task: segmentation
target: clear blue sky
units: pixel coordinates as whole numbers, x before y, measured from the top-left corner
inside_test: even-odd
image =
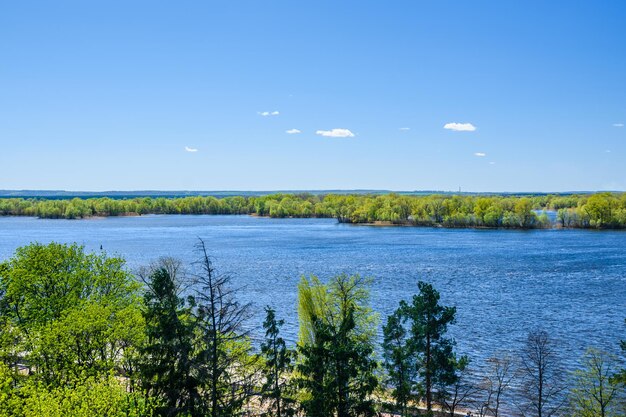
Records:
[[[0,3],[0,189],[136,190],[140,189],[183,190],[369,189],[499,191],[626,190],[626,28],[626,1],[246,1],[58,1],[7,1]]]

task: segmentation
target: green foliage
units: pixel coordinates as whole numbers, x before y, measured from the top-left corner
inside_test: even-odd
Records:
[[[321,284],[318,279],[313,277],[311,281],[303,279],[299,287],[301,335],[303,336],[299,343],[298,348],[301,358],[297,368],[300,375],[299,384],[305,394],[301,405],[308,416],[327,416],[335,414],[339,417],[374,415],[374,404],[371,395],[378,383],[375,374],[377,364],[373,357],[373,339],[377,317],[369,308],[369,281],[358,276],[341,275],[333,278],[328,285]]]
[[[390,317],[385,328],[385,363],[398,407],[406,412],[406,404],[411,398],[412,391],[415,386],[425,401],[428,412],[432,412],[434,387],[445,387],[455,383],[458,379],[455,355],[453,351],[454,341],[445,337],[448,325],[453,323],[456,311],[455,307],[446,307],[439,304],[440,295],[429,283],[418,282],[419,294],[413,296],[411,305],[403,300],[397,310]]]
[[[90,377],[71,384],[57,386],[49,388],[30,380],[19,386],[6,390],[0,394],[0,417],[63,417],[67,416],[80,417],[105,416],[112,417],[148,417],[153,415],[154,401],[146,397],[140,392],[129,392],[125,383],[110,375],[102,377]],[[7,368],[0,369],[0,390],[5,386]]]
[[[138,310],[137,285],[133,278],[124,268],[124,261],[119,258],[111,258],[103,254],[86,254],[81,246],[52,243],[48,245],[34,244],[17,249],[14,257],[0,264],[0,285],[3,296],[0,308],[1,323],[3,327],[3,357],[10,363],[16,363],[19,354],[35,371],[36,377],[49,384],[63,384],[82,375],[100,375],[117,368],[128,369],[128,355],[141,340],[142,320]],[[11,340],[14,344],[12,350],[6,349]]]
[[[602,193],[587,195],[488,196],[458,195],[401,195],[393,193],[385,195],[348,195],[330,194],[322,196],[307,194],[278,194],[248,197],[241,196],[220,198],[211,197],[153,198],[116,199],[100,198],[57,200],[10,198],[0,199],[0,215],[36,216],[43,218],[63,218],[72,219],[96,216],[140,215],[145,214],[250,214],[280,218],[297,217],[316,217],[337,218],[340,222],[359,223],[382,222],[392,224],[455,227],[543,228],[552,226],[547,217],[538,218],[536,210],[556,210],[559,214],[558,225],[562,227],[589,228],[626,228],[626,194]]]
[[[284,339],[279,336],[280,327],[284,324],[283,320],[276,320],[275,311],[269,306],[265,308],[266,316],[263,326],[266,332],[265,340],[261,345],[261,353],[263,360],[262,375],[264,382],[261,389],[262,395],[262,403],[267,406],[264,415],[270,417],[295,416],[297,409],[294,397],[295,393],[290,379],[292,375],[295,352],[287,348]]]
[[[184,300],[179,297],[175,278],[164,268],[158,268],[150,275],[144,299],[144,315],[147,342],[142,350],[142,357],[140,370],[143,387],[152,397],[160,399],[161,404],[157,411],[159,415],[166,416],[182,415],[186,413],[192,416],[201,415],[200,382],[193,371],[198,364],[194,364],[194,326],[189,309],[185,307]]]
[[[575,372],[573,376],[573,387],[570,392],[571,410],[572,417],[616,417],[622,415],[618,402],[626,400],[620,392],[622,388],[616,380],[612,378],[616,365],[616,360],[613,356],[595,349],[589,349],[583,359],[583,368]]]
[[[415,400],[414,391],[417,374],[417,359],[412,349],[412,344],[408,344],[408,333],[402,322],[403,318],[400,310],[397,310],[389,316],[386,323],[383,327],[383,344],[384,366],[387,372],[387,377],[386,382],[392,389],[391,393],[396,403],[396,412],[399,412],[401,416],[408,416],[408,404]]]

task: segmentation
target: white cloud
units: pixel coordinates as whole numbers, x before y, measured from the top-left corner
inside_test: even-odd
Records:
[[[444,129],[446,129],[456,131],[475,131],[476,127],[470,123],[448,123],[444,125]]]
[[[199,150],[195,148],[191,148],[187,146],[185,146],[185,150],[186,152],[190,152],[193,153],[198,151]]]
[[[411,129],[408,127],[402,127],[400,128],[399,129],[399,130],[404,131],[408,131]]]
[[[298,134],[302,132],[298,129],[293,128],[295,129],[290,129],[285,132],[288,134]]]
[[[261,112],[256,112],[260,115],[264,117],[271,116],[276,116],[280,114],[279,111],[265,111]]]
[[[624,123],[615,123],[614,122],[613,127],[624,127]]]
[[[339,128],[335,128],[331,130],[317,130],[315,134],[320,135],[326,137],[335,137],[339,138],[352,137],[356,136],[349,129]]]
[[[486,155],[486,153],[478,152],[474,153],[474,156],[481,157],[485,157]]]
[[[605,153],[611,153],[611,150],[605,150]]]
[[[491,165],[495,165],[496,163],[492,161],[488,163]]]

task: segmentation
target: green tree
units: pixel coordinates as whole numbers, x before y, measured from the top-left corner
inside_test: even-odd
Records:
[[[392,388],[392,395],[396,404],[396,410],[403,417],[408,415],[408,404],[415,399],[414,391],[417,372],[416,356],[412,348],[412,344],[408,344],[408,333],[402,322],[403,318],[400,310],[397,310],[389,316],[383,330],[383,344],[384,366],[387,372],[387,382]]]
[[[262,403],[268,403],[266,416],[287,417],[295,415],[297,410],[295,406],[294,391],[290,379],[292,377],[294,352],[288,349],[283,338],[279,336],[280,329],[285,322],[282,320],[276,320],[275,311],[268,306],[265,309],[267,315],[262,327],[266,330],[265,340],[261,345],[261,353],[263,360],[262,374],[264,381],[262,388]]]
[[[202,415],[200,384],[196,371],[198,364],[195,360],[193,343],[194,335],[194,323],[189,309],[178,293],[178,285],[175,277],[164,266],[154,268],[147,279],[143,313],[146,325],[146,343],[142,351],[140,374],[143,387],[149,395],[160,400],[161,404],[157,411],[160,416],[172,416],[183,415],[198,416]]]
[[[299,309],[302,337],[298,347],[301,357],[298,370],[301,375],[299,383],[306,393],[306,397],[302,403],[305,412],[311,416],[328,416],[334,414],[341,417],[374,415],[374,406],[371,395],[378,383],[374,374],[377,367],[376,362],[373,358],[373,341],[376,318],[369,306],[368,280],[355,276],[341,275],[333,278],[327,286],[322,284],[314,276],[310,282],[304,277],[299,286]]]
[[[572,409],[572,417],[616,417],[621,415],[618,405],[620,390],[619,382],[612,378],[616,365],[616,359],[609,354],[593,349],[588,349],[583,359],[583,368],[574,372],[574,385],[570,392],[570,398]]]
[[[446,337],[447,327],[454,322],[456,309],[452,307],[441,306],[439,302],[440,296],[430,283],[418,282],[419,294],[414,295],[410,304],[403,300],[396,312],[401,322],[409,325],[407,347],[409,353],[415,356],[414,360],[417,366],[418,378],[417,385],[426,404],[427,412],[432,414],[434,388],[439,385],[450,385],[455,383],[457,379],[455,371],[454,341]]]
[[[128,355],[141,340],[135,329],[142,329],[143,324],[138,312],[139,300],[137,296],[138,285],[134,278],[124,269],[124,259],[108,257],[104,254],[86,254],[81,246],[52,243],[48,245],[34,244],[17,249],[14,256],[0,265],[0,291],[3,295],[0,307],[0,322],[4,328],[2,341],[13,340],[15,344],[12,351],[3,348],[5,360],[10,356],[14,366],[19,361],[30,364],[30,372],[48,383],[62,383],[82,375],[102,374],[127,364]]]

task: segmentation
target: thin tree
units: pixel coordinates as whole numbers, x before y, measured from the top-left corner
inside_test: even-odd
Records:
[[[490,357],[487,361],[489,367],[486,375],[482,383],[482,387],[486,393],[486,399],[481,408],[485,413],[487,412],[494,417],[500,417],[500,409],[503,403],[505,395],[510,387],[515,375],[514,362],[510,356],[506,355]]]
[[[421,389],[426,403],[427,413],[432,416],[434,387],[440,383],[453,384],[456,380],[455,372],[453,347],[455,343],[452,339],[445,337],[448,325],[454,323],[456,308],[443,306],[439,304],[440,295],[431,284],[419,281],[418,286],[420,293],[414,296],[411,304],[401,300],[400,309],[403,318],[410,323],[410,340],[411,348],[417,356],[417,362]]]
[[[225,417],[236,414],[240,411],[248,397],[252,395],[252,378],[254,371],[251,369],[253,358],[250,354],[250,345],[247,332],[243,326],[245,321],[250,318],[250,304],[241,304],[235,297],[238,288],[232,288],[232,276],[225,274],[218,274],[214,268],[204,241],[200,238],[197,247],[200,258],[196,263],[197,269],[194,284],[195,293],[193,299],[198,326],[199,339],[198,344],[199,357],[203,365],[200,369],[200,377],[205,388],[207,415],[214,417]]]
[[[267,410],[263,415],[274,417],[289,417],[296,414],[296,402],[294,398],[294,391],[290,380],[293,369],[294,351],[288,349],[283,338],[279,336],[280,330],[285,320],[276,320],[275,310],[268,306],[265,308],[266,314],[266,318],[263,325],[266,332],[265,336],[265,340],[261,345],[261,353],[263,360],[262,374],[264,381],[262,388],[262,403],[268,403]]]
[[[522,396],[524,401],[519,406],[522,416],[550,417],[560,415],[565,403],[564,387],[561,374],[559,361],[548,333],[542,330],[534,330],[529,333],[525,346],[522,351],[521,360]]]
[[[400,309],[388,316],[386,324],[383,327],[383,349],[384,365],[387,377],[386,381],[392,388],[392,397],[394,398],[396,411],[403,417],[408,415],[408,409],[410,402],[415,399],[414,390],[414,386],[417,375],[416,354],[411,350],[412,345],[408,343],[408,333],[402,323],[402,317]]]
[[[453,358],[455,373],[452,382],[448,384],[445,380],[440,381],[439,386],[437,390],[436,397],[441,405],[442,411],[446,411],[449,417],[456,417],[458,408],[467,407],[475,401],[477,395],[481,389],[474,383],[470,366],[469,368],[470,361],[466,355],[459,358]]]
[[[574,385],[570,393],[570,398],[572,405],[572,414],[576,417],[616,417],[620,414],[617,409],[617,402],[620,389],[619,382],[612,378],[615,371],[616,361],[614,357],[604,352],[594,349],[588,349],[583,359],[583,368],[574,373]]]

